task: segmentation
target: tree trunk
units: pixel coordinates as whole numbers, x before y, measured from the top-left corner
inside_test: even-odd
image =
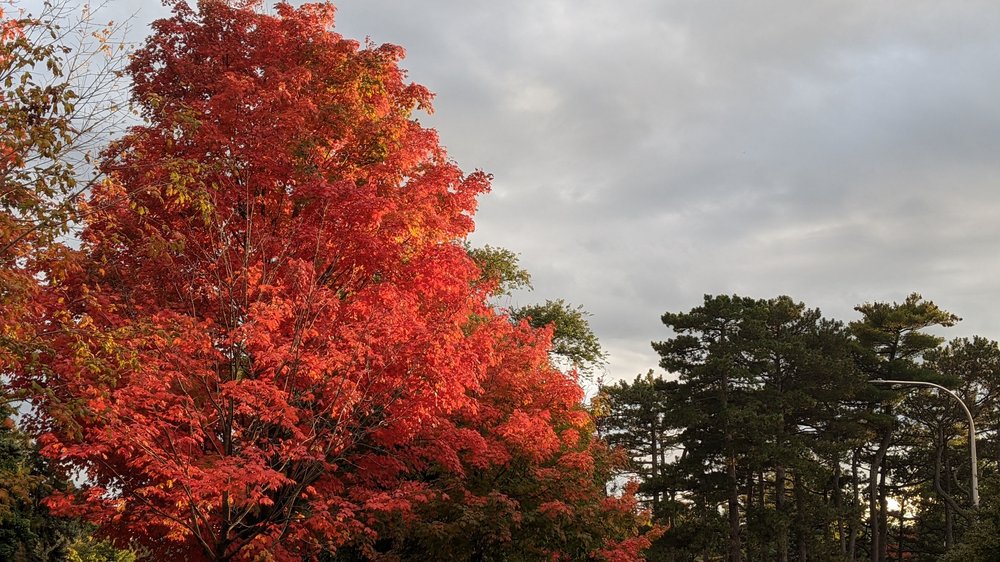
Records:
[[[879,487],[879,562],[885,562],[887,559],[888,545],[888,511],[886,481],[888,469],[884,464],[880,472]]]
[[[945,477],[942,485],[942,469],[947,473],[950,472],[950,462],[946,455],[942,464],[942,457],[947,451],[944,436],[942,430],[938,443],[936,444],[934,486],[935,490],[942,499],[946,507],[950,508],[950,514],[956,514],[957,514],[970,521],[972,516],[957,503],[951,493],[951,479]],[[953,518],[946,517],[946,537],[951,537],[947,544],[953,545]],[[949,515],[947,510],[945,516]]]
[[[757,503],[762,509],[766,507],[765,497],[766,489],[766,484],[765,474],[763,470],[759,470],[757,474],[760,485],[757,490]]]
[[[766,497],[766,490],[768,481],[762,468],[757,473],[757,479],[758,485],[756,489],[756,505],[759,506],[761,513],[765,513],[767,508]],[[757,545],[760,555],[761,562],[770,562],[767,560],[770,546],[769,541],[762,539]]]
[[[746,500],[744,510],[745,515],[747,519],[748,530],[751,523],[749,517],[754,507],[754,494],[755,490],[754,475],[751,471],[747,476],[747,482],[745,492],[745,496]],[[752,534],[748,532],[746,539],[746,554],[745,558],[746,562],[752,562],[755,557],[754,549],[755,545]]]
[[[740,534],[739,494],[735,455],[731,454],[727,459],[727,470],[729,494],[728,503],[729,537],[729,562],[743,562]]]
[[[949,502],[950,496],[941,486],[941,476],[943,468],[942,463],[942,456],[945,448],[943,444],[944,441],[943,428],[939,428],[935,454],[934,486],[936,490],[942,498],[945,511],[945,550],[946,552],[955,546],[954,539],[954,523],[951,502]],[[947,483],[950,489],[950,480]]]
[[[884,546],[879,542],[882,536],[880,523],[882,510],[880,502],[882,495],[879,483],[879,478],[883,461],[891,441],[891,430],[887,430],[880,441],[876,454],[872,461],[869,476],[869,522],[871,530],[871,545],[870,558],[871,562],[884,562]]]
[[[896,555],[896,560],[900,561],[904,560],[903,556],[904,554],[904,544],[905,522],[905,498],[901,498],[898,516],[898,531]]]
[[[879,511],[877,486],[878,472],[874,461],[871,466],[869,478],[868,503],[868,517],[870,541],[870,562],[880,562],[878,555],[880,550],[879,545],[879,534],[878,523],[879,519],[878,515]]]
[[[945,516],[945,552],[950,551],[955,546],[954,537],[954,526],[952,508],[947,502],[944,504]]]
[[[833,486],[833,499],[837,520],[837,532],[842,556],[846,557],[848,553],[847,546],[847,539],[845,535],[845,528],[843,502],[841,486],[841,468],[839,455],[834,457]]]
[[[651,459],[650,472],[650,482],[653,484],[652,489],[652,512],[654,519],[659,513],[659,485],[657,481],[658,475],[659,452],[658,451],[658,439],[656,421],[654,415],[654,419],[651,423],[650,428]]]
[[[721,375],[721,387],[720,403],[724,427],[724,449],[726,457],[726,461],[728,497],[728,520],[729,524],[728,557],[728,562],[743,562],[740,537],[739,488],[737,476],[736,457],[732,425],[728,410],[728,401],[729,379],[727,370],[723,367]]]
[[[789,538],[788,519],[789,521],[785,499],[786,479],[785,468],[780,465],[775,467],[775,507],[779,517],[779,526],[777,538],[777,560],[780,562],[788,562]]]
[[[808,530],[806,524],[806,495],[801,475],[797,469],[793,474],[794,494],[796,505],[796,526],[797,562],[807,562],[808,552]]]
[[[852,456],[851,473],[852,477],[851,482],[853,498],[851,515],[849,521],[849,534],[847,558],[850,562],[857,562],[857,540],[860,523],[858,511],[860,504],[860,484],[859,475],[860,449],[855,449]]]

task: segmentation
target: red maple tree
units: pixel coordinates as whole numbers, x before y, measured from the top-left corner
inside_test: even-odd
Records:
[[[547,363],[548,333],[511,323],[488,306],[488,290],[460,241],[472,230],[477,196],[489,189],[488,175],[462,173],[412,112],[430,109],[430,92],[405,80],[398,46],[359,45],[334,33],[330,4],[276,5],[276,16],[259,13],[256,2],[201,1],[196,11],[180,0],[131,63],[135,102],[146,120],[114,145],[102,167],[108,179],[93,190],[84,210],[88,218],[78,259],[62,261],[36,302],[45,310],[36,323],[48,335],[48,348],[16,368],[15,383],[37,388],[35,425],[45,455],[82,474],[83,493],[56,494],[47,501],[58,514],[85,516],[111,537],[144,543],[159,555],[195,560],[301,559],[348,544],[372,544],[378,537],[379,513],[415,513],[446,494],[427,473],[444,470],[471,503],[505,495],[462,480],[471,470],[496,471],[516,463],[548,490],[531,509],[557,520],[566,510],[553,494],[570,494],[588,478],[588,500],[597,501],[587,419],[577,384]],[[560,478],[561,467],[577,479]]]
[[[481,389],[469,392],[474,399],[425,432],[411,447],[421,449],[422,466],[407,475],[421,484],[425,500],[375,513],[377,534],[351,546],[367,560],[612,560],[616,562],[637,562],[661,529],[646,526],[648,520],[639,516],[633,487],[619,497],[606,495],[605,485],[624,465],[624,457],[595,438],[593,420],[581,405],[583,393],[575,378],[554,369],[547,351],[553,338],[550,330],[533,330],[526,322],[515,324],[497,317],[490,329],[496,340]]]
[[[470,333],[469,318],[482,311],[482,300],[471,288],[476,269],[456,242],[471,230],[475,197],[489,186],[485,174],[463,175],[439,147],[435,134],[409,117],[415,108],[428,106],[430,95],[424,88],[406,83],[397,63],[403,52],[394,46],[362,47],[331,32],[332,7],[279,5],[277,17],[220,2],[203,2],[197,11],[177,2],[173,18],[155,23],[156,32],[131,63],[136,102],[150,124],[134,128],[112,152],[121,155],[103,164],[109,179],[90,197],[82,266],[48,291],[51,315],[44,321],[57,328],[46,363],[46,393],[37,400],[45,416],[44,453],[84,469],[90,486],[84,502],[71,495],[50,500],[57,512],[79,513],[122,536],[148,536],[161,552],[223,560],[267,549],[284,537],[277,555],[311,542],[332,543],[356,532],[358,512],[370,501],[381,501],[398,468],[364,463],[366,452],[410,440],[420,428],[461,405],[480,377],[488,337]]]

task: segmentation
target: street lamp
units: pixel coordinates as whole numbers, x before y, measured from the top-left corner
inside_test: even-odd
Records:
[[[969,435],[971,466],[971,500],[974,508],[979,508],[978,475],[976,445],[976,433],[973,415],[960,396],[951,390],[935,383],[920,381],[888,380],[880,379],[875,379],[868,382],[879,384],[894,384],[914,386],[922,386],[933,387],[948,393],[958,401],[966,415],[969,423]]]

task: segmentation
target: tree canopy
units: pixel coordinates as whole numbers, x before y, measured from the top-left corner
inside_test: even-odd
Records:
[[[404,557],[415,552],[459,559],[580,559],[637,560],[648,543],[631,495],[608,497],[603,486],[620,461],[595,436],[575,375],[558,369],[549,352],[562,327],[518,322],[489,303],[504,284],[527,282],[526,274],[503,278],[470,256],[464,237],[472,230],[477,197],[490,189],[485,172],[463,173],[414,114],[430,110],[431,92],[404,79],[401,47],[349,41],[333,31],[333,6],[277,4],[274,15],[257,9],[257,3],[200,2],[196,9],[178,0],[129,63],[134,103],[144,121],[105,149],[98,177],[79,206],[83,228],[79,250],[59,246],[60,255],[22,274],[32,297],[11,328],[38,335],[30,354],[12,347],[3,362],[13,389],[32,400],[27,425],[49,463],[81,484],[51,490],[43,503],[54,515],[95,525],[98,535],[162,559],[221,560]],[[34,210],[45,190],[35,189],[25,207]],[[569,338],[591,332],[577,321]],[[24,263],[12,257],[4,273]]]
[[[704,303],[687,312],[663,314],[663,321],[676,335],[654,345],[670,378],[647,376],[603,387],[594,403],[599,427],[607,441],[622,445],[632,460],[626,473],[640,477],[639,498],[653,510],[653,520],[671,528],[647,553],[649,560],[723,559],[728,560],[935,560],[947,553],[953,559],[981,560],[991,527],[989,508],[978,515],[969,502],[970,471],[966,418],[952,396],[940,396],[903,385],[892,387],[868,383],[873,378],[935,382],[955,390],[974,413],[981,450],[995,451],[997,343],[978,337],[946,341],[929,329],[954,325],[959,319],[915,293],[898,303],[874,302],[857,306],[861,318],[845,325],[785,296],[765,300],[738,296],[705,296]],[[998,468],[993,452],[980,455],[980,472],[986,474],[986,491]]]

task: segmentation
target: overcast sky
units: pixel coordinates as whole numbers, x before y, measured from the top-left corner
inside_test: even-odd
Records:
[[[649,343],[672,335],[658,320],[663,311],[688,311],[707,294],[733,293],[763,298],[786,294],[843,321],[855,320],[854,305],[871,300],[899,301],[915,290],[966,320],[942,335],[1000,337],[1000,246],[1000,2],[828,1],[462,0],[341,0],[336,31],[347,37],[403,45],[410,78],[436,91],[435,114],[420,121],[437,129],[451,157],[467,171],[481,169],[494,174],[493,192],[481,200],[474,242],[516,250],[532,275],[535,292],[513,298],[511,305],[562,297],[591,311],[593,328],[610,354],[609,379],[630,378],[658,365]],[[131,34],[138,40],[165,10],[154,2],[113,0],[105,12],[116,18],[138,11]]]

